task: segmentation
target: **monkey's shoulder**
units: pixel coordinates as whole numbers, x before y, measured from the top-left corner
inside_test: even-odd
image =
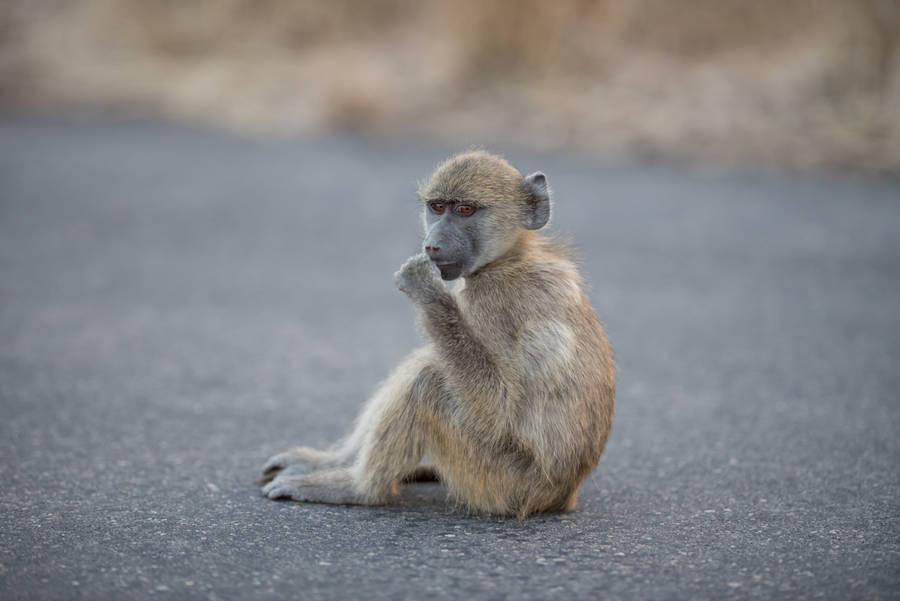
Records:
[[[519,288],[518,292],[521,297],[540,303],[551,303],[555,306],[561,308],[572,305],[580,305],[586,301],[583,291],[583,280],[574,263],[567,258],[555,257],[550,257],[544,260],[535,261],[525,266],[519,279]]]

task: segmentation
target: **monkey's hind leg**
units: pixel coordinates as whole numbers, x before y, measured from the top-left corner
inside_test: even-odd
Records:
[[[277,454],[269,458],[263,467],[263,473],[259,481],[265,483],[280,475],[300,475],[333,468],[350,466],[355,460],[367,427],[367,419],[371,413],[377,412],[379,398],[377,397],[370,401],[350,433],[328,450],[322,450],[304,446],[297,447],[285,452]]]
[[[430,430],[429,407],[443,393],[439,385],[437,372],[431,367],[427,353],[416,353],[400,366],[382,386],[361,416],[356,433],[349,438],[359,447],[352,465],[302,474],[293,472],[291,466],[271,474],[275,478],[263,488],[263,494],[270,498],[288,498],[300,501],[343,504],[381,504],[399,492],[399,486],[409,475],[415,475],[426,450],[426,439]],[[426,476],[424,470],[417,475]]]
[[[350,432],[327,451],[304,446],[297,447],[270,457],[263,466],[260,482],[265,483],[271,481],[277,476],[300,475],[340,467],[348,467],[356,461],[360,449],[368,432],[384,410],[384,405],[389,402],[393,395],[397,394],[395,390],[397,379],[404,371],[402,366],[395,372],[394,379],[390,378],[376,394],[367,402]],[[413,364],[418,361],[415,354],[408,362]]]

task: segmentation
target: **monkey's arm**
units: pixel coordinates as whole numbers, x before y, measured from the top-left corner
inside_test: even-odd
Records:
[[[493,437],[502,435],[508,424],[500,420],[514,413],[508,410],[517,396],[515,383],[507,381],[497,360],[475,335],[463,316],[456,301],[439,282],[433,266],[425,254],[418,254],[407,260],[395,277],[399,289],[407,294],[421,312],[425,329],[443,361],[445,373],[454,389],[460,396],[461,405],[455,408],[467,429],[474,428],[479,436]]]

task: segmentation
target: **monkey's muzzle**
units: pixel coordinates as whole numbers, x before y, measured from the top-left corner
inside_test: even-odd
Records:
[[[453,280],[459,278],[462,272],[462,264],[453,262],[446,263],[448,262],[438,263],[434,263],[440,272],[442,280],[447,281]]]

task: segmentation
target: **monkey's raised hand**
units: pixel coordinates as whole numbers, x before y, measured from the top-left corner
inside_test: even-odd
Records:
[[[435,267],[426,254],[420,253],[409,258],[394,275],[395,283],[399,290],[403,291],[413,302],[426,303],[433,302],[447,295],[446,291],[441,283]]]

